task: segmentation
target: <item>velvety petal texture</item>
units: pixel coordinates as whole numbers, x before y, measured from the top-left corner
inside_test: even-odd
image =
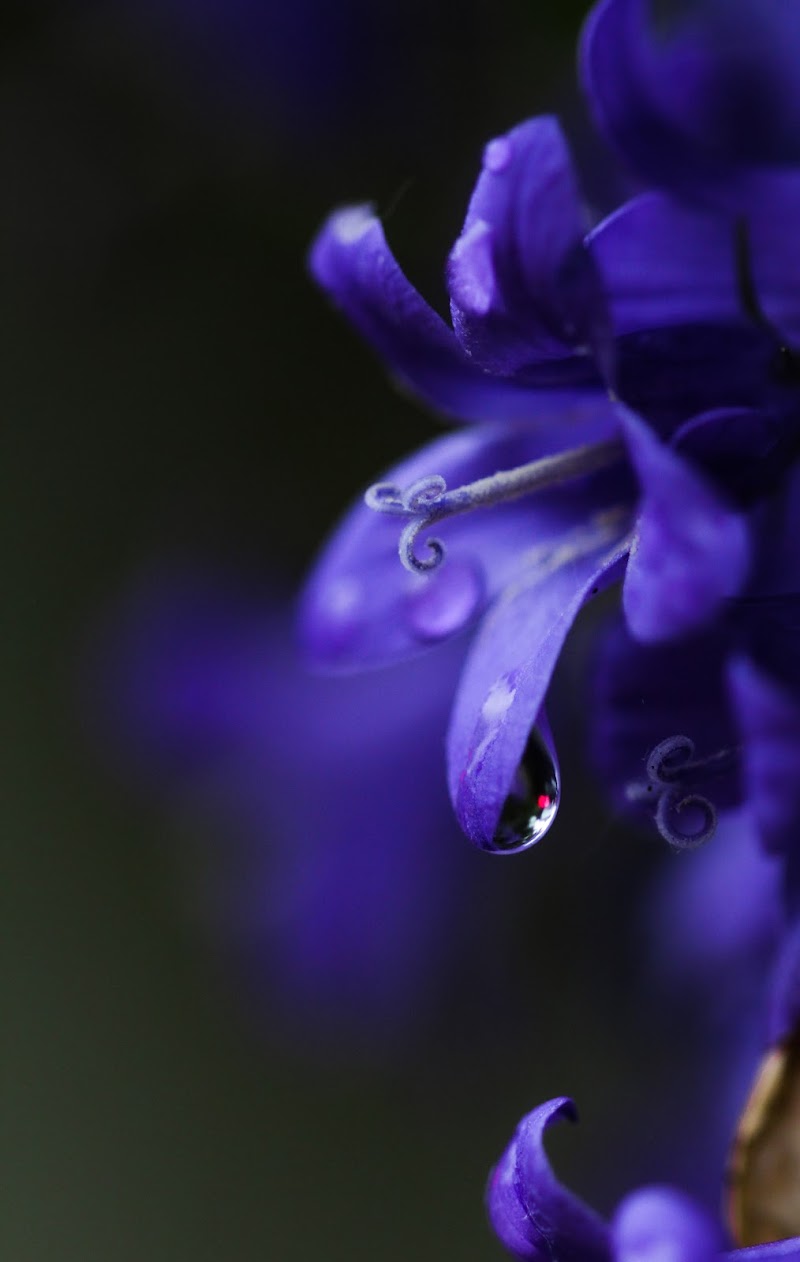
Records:
[[[742,209],[756,204],[782,175],[787,165],[800,163],[800,86],[796,72],[800,46],[800,16],[796,7],[781,0],[713,0],[655,8],[645,0],[604,0],[594,8],[584,28],[581,51],[582,77],[596,121],[638,178],[650,184],[663,186],[685,197]]]
[[[491,141],[484,150],[483,169],[472,196],[464,226],[448,261],[448,279],[454,328],[465,349],[483,368],[503,376],[521,375],[547,358],[566,358],[574,351],[586,357],[592,348],[601,360],[608,353],[609,331],[605,299],[593,258],[585,248],[584,238],[588,225],[567,145],[556,119],[540,116]]]
[[[486,1194],[487,1209],[492,1226],[502,1242],[515,1257],[540,1262],[611,1262],[608,1230],[598,1215],[562,1186],[553,1174],[544,1150],[544,1132],[553,1123],[563,1120],[577,1121],[575,1106],[569,1098],[558,1098],[536,1108],[521,1121],[510,1144],[490,1176]]]
[[[722,501],[709,483],[680,455],[659,442],[648,426],[628,411],[623,418],[623,427],[642,490],[641,511],[623,589],[623,604],[631,634],[647,643],[683,635],[710,621],[725,599],[741,591],[750,565],[749,537],[745,520]]]
[[[440,539],[447,551],[443,563],[427,575],[411,574],[400,564],[398,546],[404,519],[377,513],[361,502],[355,505],[327,546],[306,589],[301,608],[301,634],[314,661],[328,668],[347,669],[375,665],[413,653],[458,632],[473,621],[519,569],[530,564],[525,555],[557,553],[560,539],[574,531],[588,511],[598,511],[632,492],[621,490],[617,480],[598,476],[492,508],[480,509],[436,523],[422,533],[418,547],[430,536]],[[404,488],[429,475],[441,474],[451,489],[570,447],[614,437],[618,425],[616,410],[605,397],[590,401],[570,400],[568,395],[554,412],[543,411],[535,425],[472,428],[439,440],[389,472],[385,480]]]
[[[585,601],[617,577],[628,546],[629,512],[620,507],[584,517],[576,527],[552,544],[536,542],[522,554],[520,570],[488,612],[472,645],[459,685],[448,736],[448,780],[452,799],[461,827],[478,846],[493,850],[501,816],[546,693],[555,664],[570,628]]]

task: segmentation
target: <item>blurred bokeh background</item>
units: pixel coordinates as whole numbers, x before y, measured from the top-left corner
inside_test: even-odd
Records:
[[[401,684],[310,685],[289,656],[289,598],[344,505],[389,463],[434,433],[437,422],[391,389],[380,366],[314,290],[303,269],[308,242],[327,211],[341,201],[374,200],[410,276],[443,308],[442,260],[460,225],[484,141],[536,111],[562,112],[599,198],[605,181],[574,90],[574,44],[586,3],[502,0],[115,0],[5,3],[0,19],[0,280],[4,632],[2,1175],[0,1254],[10,1262],[216,1262],[220,1259],[488,1259],[501,1256],[483,1221],[484,1177],[522,1112],[552,1094],[573,1093],[584,1115],[580,1131],[552,1139],[560,1170],[605,1210],[632,1181],[698,1180],[697,1108],[705,1079],[687,1070],[707,1032],[694,1008],[654,985],[641,912],[664,852],[608,814],[582,768],[584,627],[559,673],[553,718],[567,779],[575,785],[548,840],[527,856],[499,861],[472,852],[450,826],[435,776],[428,818],[399,815],[415,839],[386,875],[374,857],[390,844],[391,763],[403,803],[415,789],[401,746],[373,765],[363,739],[355,773],[335,761],[337,713],[351,732]],[[342,945],[298,942],[346,889]],[[411,745],[425,726],[405,706],[401,739]],[[165,672],[190,663],[172,709]],[[359,804],[348,830],[347,793]]]

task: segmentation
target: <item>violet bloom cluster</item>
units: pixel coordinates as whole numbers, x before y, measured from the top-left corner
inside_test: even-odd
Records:
[[[681,713],[666,713],[644,778],[660,832],[677,846],[707,838],[717,822],[714,793],[705,793],[703,767],[729,766],[736,801],[760,782],[751,770],[774,760],[773,735],[794,714],[794,673],[787,647],[796,620],[793,527],[798,436],[800,301],[795,283],[800,178],[773,163],[795,155],[769,152],[770,168],[762,180],[750,179],[754,138],[726,128],[717,147],[718,182],[698,156],[678,167],[676,153],[716,141],[706,134],[733,90],[710,56],[728,22],[747,23],[748,6],[709,7],[709,39],[653,35],[658,76],[650,73],[651,41],[641,33],[647,6],[637,0],[610,0],[590,17],[583,43],[583,76],[598,120],[642,179],[661,185],[636,197],[598,225],[589,225],[565,138],[555,118],[531,119],[488,143],[462,231],[447,261],[451,324],[444,322],[406,280],[369,206],[340,209],[325,223],[310,253],[312,274],[405,386],[436,411],[472,425],[447,435],[390,471],[351,511],[327,547],[307,588],[301,627],[312,657],[330,669],[360,669],[407,657],[472,624],[475,637],[457,689],[448,734],[448,782],[457,819],[471,840],[484,849],[510,852],[539,840],[554,816],[560,775],[544,712],[548,684],[568,631],[586,601],[620,577],[627,635],[655,650],[713,633],[713,679],[731,711],[730,732],[689,731]],[[706,105],[703,135],[654,144],[678,55],[692,65],[693,89]],[[770,804],[753,803],[768,845],[783,848],[798,814],[797,777],[789,775]],[[769,51],[785,49],[784,28],[751,48],[743,92],[774,81]],[[772,133],[769,106],[783,103],[764,92],[758,133]]]
[[[797,909],[796,839],[800,822],[800,473],[800,6],[781,0],[601,0],[587,19],[580,50],[581,77],[595,121],[643,190],[599,224],[589,222],[565,138],[553,117],[530,119],[491,141],[446,272],[451,321],[444,321],[406,280],[370,207],[351,206],[332,214],[312,246],[313,276],[411,393],[443,416],[467,423],[389,471],[350,512],[324,552],[306,591],[301,624],[310,654],[329,669],[361,669],[409,657],[471,626],[472,644],[458,683],[446,742],[450,798],[462,829],[481,849],[509,853],[537,843],[553,821],[562,785],[544,708],[550,679],[569,630],[587,600],[621,580],[621,615],[605,643],[592,706],[599,764],[621,807],[644,813],[676,849],[691,849],[713,836],[720,811],[734,811],[765,852],[781,857],[790,911]],[[680,1193],[661,1188],[633,1193],[608,1225],[559,1186],[543,1154],[542,1131],[572,1106],[560,1098],[525,1117],[489,1182],[488,1214],[499,1237],[516,1257],[564,1262],[608,1262],[649,1255],[712,1262],[727,1246],[713,1220]],[[800,1255],[795,1124],[800,1066],[800,928],[786,935],[771,995],[767,1061],[736,1142],[734,1239],[755,1262]]]

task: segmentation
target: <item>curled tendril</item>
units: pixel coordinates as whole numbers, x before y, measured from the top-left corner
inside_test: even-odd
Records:
[[[432,475],[418,480],[404,490],[392,483],[378,483],[369,488],[365,495],[365,503],[370,509],[385,514],[412,518],[401,532],[399,543],[400,560],[406,569],[413,573],[422,574],[428,573],[440,565],[445,555],[444,545],[436,537],[425,540],[428,556],[419,556],[416,551],[416,542],[421,531],[438,519],[439,514],[437,510],[447,489],[446,480],[439,475]]]
[[[654,819],[660,835],[674,848],[680,850],[693,849],[709,841],[716,831],[718,816],[716,808],[709,799],[692,788],[691,784],[727,769],[738,751],[734,748],[722,749],[705,758],[695,759],[695,744],[688,736],[676,735],[663,740],[650,751],[646,761],[647,783],[635,782],[627,786],[627,798],[634,803],[648,801],[655,804]],[[696,826],[690,829],[680,826],[691,822]]]
[[[680,779],[686,768],[690,764],[695,752],[694,742],[686,736],[678,735],[662,740],[648,755],[646,767],[648,778],[652,783],[660,785],[669,785]]]
[[[418,536],[430,523],[429,518],[422,518],[411,521],[401,532],[399,543],[399,553],[401,561],[405,568],[414,573],[428,573],[439,566],[444,559],[445,551],[444,546],[438,538],[428,537],[425,541],[425,545],[428,550],[428,555],[423,557],[418,555],[415,549]]]
[[[679,786],[672,786],[663,790],[658,799],[655,814],[655,822],[661,836],[676,850],[690,850],[703,845],[713,837],[716,831],[718,817],[716,809],[709,799],[697,793],[690,793],[683,795]],[[689,831],[679,826],[680,822],[677,817],[688,810],[693,817],[696,811],[701,813],[701,821],[699,826]]]

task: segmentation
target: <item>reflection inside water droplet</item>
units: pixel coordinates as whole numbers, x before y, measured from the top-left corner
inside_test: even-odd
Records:
[[[558,809],[560,788],[557,768],[539,732],[534,728],[530,735],[508,796],[505,801],[490,849],[498,853],[514,853],[524,850],[538,842],[550,828]]]

